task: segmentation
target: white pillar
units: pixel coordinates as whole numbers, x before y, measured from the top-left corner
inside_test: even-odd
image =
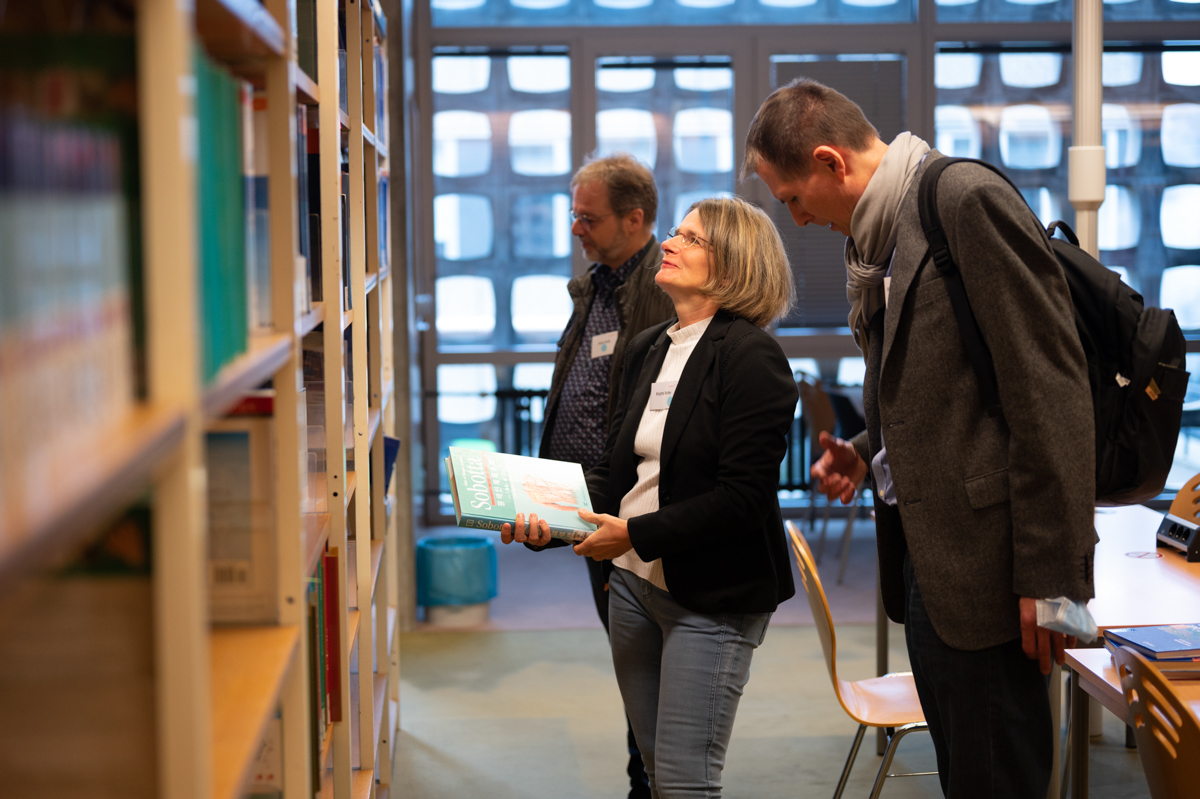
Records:
[[[1101,0],[1075,0],[1073,34],[1073,53],[1075,73],[1073,126],[1073,145],[1069,151],[1069,200],[1076,210],[1076,229],[1082,248],[1094,256],[1098,256],[1098,210],[1104,199],[1105,181],[1105,166],[1101,118],[1102,94],[1103,9]]]

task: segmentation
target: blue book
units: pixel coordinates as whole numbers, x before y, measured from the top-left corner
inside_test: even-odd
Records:
[[[1200,624],[1169,625],[1110,629],[1105,631],[1105,636],[1117,644],[1131,647],[1151,660],[1173,660],[1200,658]]]

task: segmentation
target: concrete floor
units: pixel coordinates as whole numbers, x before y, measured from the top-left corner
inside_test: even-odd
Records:
[[[595,616],[583,563],[568,550],[539,553],[499,546],[500,595],[493,603],[490,623],[464,632],[424,626],[401,637],[401,718],[392,795],[420,799],[540,799],[616,799],[627,794],[624,718],[607,641]],[[740,706],[723,779],[725,796],[764,799],[831,797],[856,728],[836,701],[804,593],[782,605],[754,659],[750,680]],[[835,588],[841,523],[835,521],[821,570],[837,627],[839,677],[857,679],[874,675],[874,545],[870,525],[860,525],[853,540],[845,584]],[[1094,739],[1091,754],[1091,796],[1100,799],[1149,797],[1136,751],[1124,749],[1124,726],[1106,712],[1103,739]],[[935,757],[927,736],[915,733],[903,742],[892,772],[933,770]],[[880,763],[870,738],[864,744],[845,796],[866,796]],[[941,796],[936,776],[889,780],[882,795],[890,799]],[[901,628],[891,625],[889,669],[908,669]]]

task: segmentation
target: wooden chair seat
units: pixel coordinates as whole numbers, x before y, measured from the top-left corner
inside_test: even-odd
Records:
[[[911,672],[906,672],[855,681],[839,680],[838,698],[849,716],[859,723],[871,727],[899,727],[907,724],[925,721]]]

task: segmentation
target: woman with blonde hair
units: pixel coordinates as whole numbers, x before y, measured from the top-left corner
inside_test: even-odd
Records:
[[[791,274],[776,228],[761,209],[738,199],[713,199],[698,201],[662,246],[664,257],[655,282],[673,301],[677,318],[644,331],[629,343],[621,391],[603,457],[586,475],[594,512],[579,512],[599,529],[573,549],[580,555],[615,562],[609,585],[610,632],[616,676],[655,797],[721,796],[721,776],[737,706],[748,678],[752,652],[763,640],[771,614],[794,590],[777,495],[778,474],[799,394],[782,349],[764,329],[787,312],[795,298]],[[502,541],[549,544],[549,527],[535,515],[517,514],[513,524],[503,525]]]

